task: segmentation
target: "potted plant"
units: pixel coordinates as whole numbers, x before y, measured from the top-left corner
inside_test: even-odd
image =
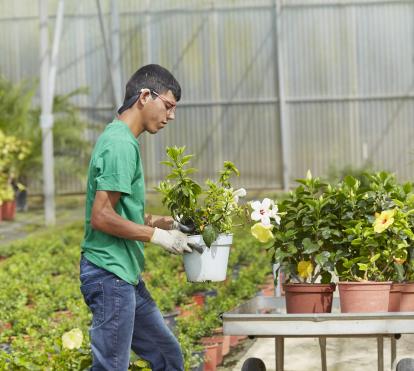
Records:
[[[12,180],[17,176],[19,168],[30,153],[31,149],[31,143],[27,141],[21,140],[13,136],[6,136],[0,129],[0,191],[1,193],[0,198],[2,202],[2,212],[4,220],[13,220],[15,215],[16,205],[14,190],[12,186]]]
[[[330,186],[324,183],[318,178],[313,178],[309,170],[306,179],[297,179],[300,185],[289,194],[287,198],[280,202],[279,207],[269,199],[264,199],[262,203],[257,201],[250,204],[253,209],[251,219],[259,222],[251,227],[252,234],[263,243],[271,241],[267,246],[271,253],[272,261],[277,267],[276,278],[282,271],[286,280],[284,287],[286,294],[286,305],[288,313],[331,312],[333,292],[336,286],[332,282],[332,274],[336,260],[335,241],[340,237],[340,233],[337,229],[337,222],[334,210],[336,206],[332,199]]]
[[[238,205],[238,198],[246,195],[246,191],[242,188],[234,192],[230,182],[231,175],[239,175],[239,171],[231,161],[225,161],[223,169],[220,173],[217,181],[207,180],[205,190],[194,180],[190,177],[197,169],[187,167],[193,155],[185,155],[185,147],[175,147],[165,149],[169,160],[161,162],[170,168],[170,172],[167,176],[165,181],[162,181],[156,189],[163,195],[162,203],[168,208],[174,219],[184,224],[192,226],[194,231],[189,239],[191,243],[201,246],[203,250],[202,254],[194,251],[184,255],[184,264],[188,280],[192,282],[211,281],[223,281],[226,277],[229,250],[232,243],[232,231],[234,218],[243,215],[243,208]]]
[[[338,285],[340,294],[341,310],[345,312],[383,312],[388,311],[390,291],[392,282],[402,272],[401,265],[407,258],[408,247],[413,235],[408,222],[409,213],[401,199],[401,188],[390,173],[383,172],[371,174],[366,172],[360,180],[348,175],[339,185],[336,194],[336,201],[339,206],[338,215],[344,234],[343,240],[338,245],[338,254],[340,258],[336,266],[336,273],[340,281]]]

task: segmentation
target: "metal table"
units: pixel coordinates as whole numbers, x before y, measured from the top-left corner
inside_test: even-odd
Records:
[[[332,313],[304,314],[286,314],[284,297],[268,297],[258,296],[223,314],[223,330],[226,335],[246,335],[258,337],[275,337],[276,371],[283,371],[284,365],[284,338],[293,338],[318,337],[321,351],[321,362],[323,371],[327,371],[326,358],[326,337],[377,337],[378,371],[384,371],[383,342],[384,337],[391,337],[391,365],[395,368],[396,352],[396,339],[402,334],[414,334],[414,312],[372,313],[340,313],[338,298],[334,298]]]

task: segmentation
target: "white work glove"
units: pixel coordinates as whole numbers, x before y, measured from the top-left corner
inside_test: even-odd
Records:
[[[192,249],[186,245],[188,241],[187,235],[177,230],[169,230],[167,231],[156,227],[150,242],[159,245],[169,252],[173,254],[183,254],[185,250],[188,252],[192,252]]]

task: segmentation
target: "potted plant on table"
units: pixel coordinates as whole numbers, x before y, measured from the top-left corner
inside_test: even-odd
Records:
[[[336,197],[337,204],[341,206],[337,213],[344,232],[344,238],[339,244],[341,252],[340,260],[336,266],[336,273],[340,281],[338,285],[342,312],[388,312],[390,290],[392,281],[398,279],[402,272],[402,265],[407,259],[408,247],[414,237],[408,222],[408,218],[411,212],[407,210],[403,201],[405,197],[403,193],[404,189],[396,183],[395,178],[390,174],[382,172],[373,174],[364,173],[362,181],[350,176],[346,177],[338,186]]]
[[[301,184],[294,190],[277,206],[272,200],[264,199],[261,203],[257,201],[250,204],[254,210],[250,218],[259,222],[251,227],[252,234],[260,241],[264,243],[271,241],[267,246],[271,253],[272,261],[277,267],[277,271],[283,273],[286,281],[285,286],[287,313],[331,312],[333,290],[335,290],[331,275],[334,270],[336,259],[335,242],[342,236],[337,227],[337,218],[334,211],[336,206],[331,197],[331,187],[314,177],[308,171],[307,178],[296,180]]]
[[[232,229],[234,225],[234,218],[243,216],[244,208],[238,205],[239,197],[243,197],[247,194],[243,188],[234,191],[230,182],[231,175],[239,175],[239,171],[231,161],[225,161],[223,169],[220,173],[217,181],[206,180],[204,189],[194,180],[190,177],[197,169],[187,167],[193,155],[185,155],[185,147],[175,147],[165,149],[169,160],[161,162],[170,168],[170,173],[165,181],[162,181],[156,189],[163,195],[162,202],[169,210],[174,219],[186,225],[192,225],[194,232],[189,239],[191,243],[201,246],[203,250],[202,254],[194,251],[184,255],[184,264],[188,280],[192,282],[209,281],[223,281],[226,277],[226,273],[229,251],[232,241]]]

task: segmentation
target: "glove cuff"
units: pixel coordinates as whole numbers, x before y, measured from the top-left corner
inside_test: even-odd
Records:
[[[158,244],[165,244],[165,240],[169,238],[168,234],[169,233],[164,230],[157,227],[155,227],[154,230],[154,232],[150,240],[151,243]]]

